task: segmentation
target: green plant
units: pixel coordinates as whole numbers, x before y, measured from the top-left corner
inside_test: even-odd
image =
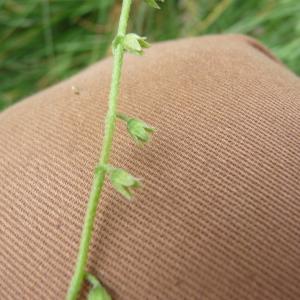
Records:
[[[92,286],[88,298],[90,300],[106,300],[111,299],[108,294],[97,279],[86,271],[89,247],[92,235],[94,221],[97,207],[100,201],[101,192],[106,174],[109,174],[111,182],[115,189],[128,199],[132,198],[132,189],[139,187],[140,183],[137,179],[126,171],[112,166],[108,164],[112,145],[113,136],[117,118],[127,123],[127,129],[131,136],[138,142],[147,142],[149,138],[149,133],[153,133],[153,128],[140,120],[128,117],[125,115],[117,112],[117,104],[118,100],[123,59],[125,51],[141,55],[144,49],[150,46],[145,40],[145,38],[132,33],[126,34],[127,26],[132,0],[123,0],[118,30],[117,35],[113,42],[113,70],[110,94],[109,96],[108,109],[105,122],[105,130],[99,162],[96,168],[89,199],[84,223],[82,233],[79,250],[73,277],[70,284],[66,300],[75,300],[80,292],[85,277]],[[152,6],[158,8],[156,0],[146,0]]]

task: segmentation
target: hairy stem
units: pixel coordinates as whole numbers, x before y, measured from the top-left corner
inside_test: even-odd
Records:
[[[89,199],[84,223],[81,237],[80,246],[76,263],[74,274],[70,284],[66,300],[76,300],[81,289],[85,276],[85,272],[88,256],[89,245],[91,240],[95,216],[101,193],[104,182],[106,172],[105,168],[96,169],[93,181]],[[116,113],[117,105],[120,86],[121,72],[123,61],[124,51],[123,46],[119,43],[114,52],[113,70],[110,94],[109,97],[108,111],[106,116],[105,125],[105,130],[102,148],[99,161],[99,165],[108,164],[112,144],[114,129],[115,131]],[[118,30],[118,36],[124,36],[126,32],[129,14],[132,0],[123,0],[122,8]]]

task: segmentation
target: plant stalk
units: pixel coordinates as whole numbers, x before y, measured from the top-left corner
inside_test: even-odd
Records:
[[[89,199],[82,232],[79,250],[74,273],[69,288],[67,295],[66,300],[76,300],[82,287],[83,282],[85,278],[89,247],[92,235],[94,221],[98,204],[100,201],[100,197],[103,186],[106,173],[105,168],[98,168],[95,172]],[[114,52],[113,69],[111,87],[109,97],[108,109],[105,121],[105,131],[103,139],[103,143],[98,165],[103,165],[108,163],[112,144],[113,136],[115,129],[117,105],[120,87],[121,72],[123,63],[124,51],[122,44],[119,43]],[[130,9],[132,0],[123,0],[118,30],[118,35],[123,36],[127,33],[126,32]]]

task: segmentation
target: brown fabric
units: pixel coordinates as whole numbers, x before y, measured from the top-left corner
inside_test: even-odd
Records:
[[[118,124],[111,161],[113,165],[123,167],[143,180],[143,187],[135,195],[134,201],[126,202],[107,182],[98,212],[88,268],[102,280],[116,300],[167,299],[214,299],[235,300],[300,299],[300,139],[300,79],[283,67],[265,48],[249,38],[241,36],[210,36],[158,44],[151,48],[144,57],[126,56],[120,103],[120,111],[140,118],[157,128],[151,143],[142,148],[136,146],[126,132],[123,124]],[[100,150],[111,72],[111,59],[107,59],[89,68],[78,75],[34,96],[0,114],[0,299],[49,300],[64,299],[74,265],[94,167]],[[79,96],[72,90],[72,85],[80,91]]]

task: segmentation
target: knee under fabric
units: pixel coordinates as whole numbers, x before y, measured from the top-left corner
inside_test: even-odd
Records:
[[[300,299],[300,79],[287,69],[264,47],[252,39],[238,35],[223,36],[212,36],[160,43],[147,50],[144,58],[126,55],[119,104],[119,111],[141,119],[157,128],[150,144],[142,148],[136,146],[127,133],[122,123],[118,123],[113,145],[111,164],[127,169],[142,181],[144,187],[136,191],[133,201],[128,202],[107,183],[104,189],[102,201],[98,209],[89,259],[89,270],[102,281],[115,300],[174,299],[237,300]],[[79,74],[23,101],[0,113],[0,299],[7,300],[64,299],[74,268],[86,206],[94,169],[101,147],[112,67],[112,59],[108,58],[90,67]]]

